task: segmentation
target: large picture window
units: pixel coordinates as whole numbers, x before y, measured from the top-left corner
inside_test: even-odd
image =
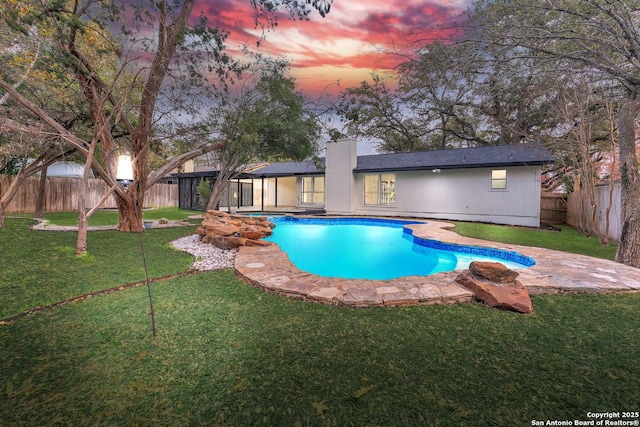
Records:
[[[316,177],[303,177],[302,180],[301,203],[305,204],[324,204],[325,197],[324,196],[324,177],[318,176]]]
[[[507,187],[507,171],[503,169],[498,170],[491,170],[491,190],[505,190]]]
[[[369,175],[365,175],[364,190],[364,201],[365,205],[395,205],[395,174],[371,174]]]

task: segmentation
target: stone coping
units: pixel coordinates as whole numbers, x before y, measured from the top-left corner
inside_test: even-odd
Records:
[[[322,277],[297,269],[290,261],[286,253],[275,244],[267,247],[241,247],[234,262],[236,273],[247,282],[262,289],[292,298],[340,306],[361,307],[395,306],[468,303],[474,300],[473,293],[454,281],[460,271],[441,273],[428,276],[410,276],[389,280],[365,280]],[[429,221],[425,223],[407,225],[415,237],[438,240],[445,243],[477,246],[513,251],[535,259],[536,263],[533,267],[519,269],[519,279],[531,294],[542,294],[572,292],[631,292],[640,290],[640,270],[607,260],[545,249],[500,243],[464,237],[449,230],[454,224],[438,221]]]

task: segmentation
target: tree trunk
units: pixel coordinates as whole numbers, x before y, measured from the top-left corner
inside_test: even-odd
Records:
[[[47,172],[47,168],[44,168],[41,173],[38,186],[38,192],[34,214],[34,218],[42,218],[44,211],[46,190]]]
[[[17,192],[17,191],[27,178],[38,172],[46,174],[46,168],[62,155],[58,155],[51,157],[47,157],[43,155],[28,165],[26,161],[26,155],[20,170],[20,171],[12,180],[7,190],[2,195],[0,191],[0,228],[4,227],[5,223],[5,215],[7,207]]]
[[[609,241],[610,221],[610,214],[613,204],[613,195],[615,187],[615,181],[613,177],[613,172],[610,175],[609,185],[608,200],[607,206],[605,210],[605,229],[603,233],[604,239],[603,244],[609,245],[610,239]],[[615,154],[615,148],[613,152]]]
[[[116,202],[119,212],[119,218],[118,231],[133,232],[145,231],[142,221],[142,213],[149,171],[148,161],[147,158],[150,144],[149,139],[149,134],[144,131],[144,128],[138,128],[132,136],[131,150],[133,181],[131,185],[125,189],[125,197],[116,197]]]
[[[213,185],[211,195],[205,207],[205,211],[211,210],[215,210],[222,195],[224,189],[223,185],[216,180],[215,184]]]
[[[212,187],[212,192],[209,200],[206,206],[205,210],[211,210],[216,209],[226,187],[227,193],[229,196],[231,189],[230,190],[231,177],[234,175],[226,170],[221,170],[216,177],[216,178]],[[230,197],[227,202],[228,208],[230,209]]]
[[[142,221],[142,210],[144,199],[138,199],[135,192],[130,188],[126,190],[126,198],[116,197],[116,202],[119,213],[119,222],[117,228],[118,231],[131,232],[137,232],[144,231],[144,227]],[[136,184],[134,180],[134,185]]]
[[[5,225],[6,209],[9,204],[17,192],[18,189],[25,179],[24,173],[24,163],[23,168],[13,179],[11,183],[5,193],[0,196],[0,228],[3,228]]]
[[[640,108],[640,102],[634,93],[627,98],[621,109],[619,117],[619,132],[620,138],[619,142],[621,187],[621,211],[622,231],[615,261],[631,266],[640,268],[640,175],[638,171],[638,161],[636,153],[635,134],[635,118]]]
[[[609,245],[610,219],[610,214],[613,204],[613,196],[615,188],[614,170],[616,165],[615,156],[618,144],[616,142],[615,136],[616,132],[615,121],[615,116],[612,110],[612,102],[607,102],[606,105],[609,121],[608,119],[611,138],[611,153],[613,153],[612,159],[611,170],[609,176],[609,182],[608,203],[606,208],[605,225],[604,235],[606,239],[606,244]]]
[[[84,189],[81,189],[78,198],[78,232],[76,242],[76,250],[75,252],[76,256],[82,256],[86,254],[88,246],[87,244],[88,228],[88,221],[85,208],[84,206],[85,202]]]
[[[78,199],[78,233],[76,243],[76,256],[81,256],[86,254],[88,246],[87,244],[88,230],[88,217],[86,209],[86,202],[88,191],[88,181],[94,154],[97,143],[94,139],[91,143],[88,155],[87,155],[84,167],[83,174],[80,184]]]

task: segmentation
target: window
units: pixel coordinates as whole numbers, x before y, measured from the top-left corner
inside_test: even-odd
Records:
[[[507,171],[503,169],[501,170],[491,170],[491,190],[505,190],[507,187]]]
[[[365,205],[395,205],[395,174],[376,174],[374,175],[365,175],[364,201]]]
[[[302,180],[301,203],[305,204],[324,204],[324,177],[317,176],[319,177],[303,177]]]

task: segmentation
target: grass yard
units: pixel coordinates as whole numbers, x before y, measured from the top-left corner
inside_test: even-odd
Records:
[[[556,295],[533,298],[535,314],[525,316],[472,305],[363,309],[345,309],[296,301],[263,292],[241,282],[229,270],[200,274],[152,283],[159,336],[152,338],[145,287],[134,288],[74,303],[0,326],[0,425],[112,425],[347,426],[351,425],[530,426],[533,420],[586,419],[586,412],[638,410],[640,370],[640,294],[610,295]],[[8,219],[6,229],[0,229],[0,297],[0,317],[7,317],[36,304],[52,303],[63,297],[144,279],[136,235],[113,232],[90,232],[88,258],[76,259],[73,252],[75,233],[31,232],[26,219]],[[187,270],[190,257],[169,248],[168,241],[194,231],[189,227],[178,229],[151,229],[143,233],[152,277]]]
[[[28,228],[34,222],[28,219],[8,219],[6,227],[0,230],[0,246],[4,250],[0,259],[0,319],[10,316],[37,306],[44,305],[91,292],[145,279],[144,267],[141,256],[139,236],[135,233],[121,233],[113,231],[91,231],[88,237],[88,254],[80,258],[75,255],[76,232],[33,231]],[[148,229],[144,234],[145,252],[148,259],[150,277],[160,277],[188,270],[192,262],[191,256],[171,248],[169,241],[193,233],[195,228],[189,227]]]
[[[198,211],[194,211],[180,210],[177,208],[159,208],[155,209],[144,209],[142,219],[157,220],[163,218],[170,220],[188,220],[188,216],[193,215],[199,215],[204,212]],[[118,215],[117,210],[97,210],[88,220],[89,226],[110,225],[118,225]],[[71,226],[77,226],[78,221],[76,212],[48,212],[43,216],[52,223],[58,225]],[[201,221],[196,219],[194,225]]]
[[[572,227],[565,225],[558,226],[559,231],[549,230],[540,230],[522,227],[493,225],[474,223],[462,223],[455,223],[454,231],[464,236],[499,242],[546,248],[596,257],[605,259],[614,260],[618,244],[614,242],[607,246],[601,245],[596,237],[587,238],[580,234]]]

